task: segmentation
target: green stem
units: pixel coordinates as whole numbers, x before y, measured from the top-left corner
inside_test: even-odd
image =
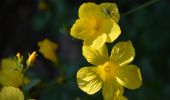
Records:
[[[123,15],[123,17],[133,13],[137,11],[147,7],[161,0],[151,0],[137,7],[126,12],[121,15],[122,17]]]

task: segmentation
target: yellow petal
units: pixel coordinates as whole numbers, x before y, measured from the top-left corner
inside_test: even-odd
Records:
[[[118,39],[116,38],[120,35],[121,31],[119,26],[114,20],[108,19],[106,19],[102,21],[100,28],[99,27],[98,33],[106,33],[107,36],[106,41],[107,42],[112,42],[116,39]]]
[[[100,77],[96,74],[96,67],[84,67],[80,69],[77,73],[77,82],[80,89],[88,94],[93,94],[97,92],[101,89],[102,85],[102,81]]]
[[[40,54],[41,52],[45,58],[50,60],[55,63],[57,60],[56,51],[58,47],[59,46],[55,43],[47,39],[45,39],[43,40],[38,42],[39,50]]]
[[[115,45],[112,49],[110,59],[117,63],[121,66],[125,65],[131,62],[131,60],[132,62],[135,56],[135,51],[133,46],[131,42],[129,41],[126,42],[120,42]]]
[[[3,58],[1,61],[1,70],[8,70],[13,69],[17,69],[17,62],[15,60],[8,58]]]
[[[93,42],[91,46],[96,49],[100,49],[104,44],[106,42],[106,38],[107,38],[106,34],[101,34],[103,35],[98,36]]]
[[[113,25],[113,23],[116,23],[110,19],[103,19],[100,23],[99,25],[101,26],[99,27],[98,28],[97,32],[101,34],[105,33],[108,34],[111,32]]]
[[[113,22],[112,28],[110,33],[107,34],[107,40],[105,41],[109,42],[113,42],[116,38],[117,39],[121,32],[119,25],[117,23]]]
[[[79,10],[78,14],[79,12],[79,18],[83,18],[91,20],[92,19],[99,18],[103,18],[108,17],[104,14],[103,14],[101,10],[97,4],[93,3],[84,3],[80,6]]]
[[[20,87],[18,86],[22,85],[23,81],[23,74],[19,73],[21,72],[14,71],[10,70],[12,71],[1,71],[0,74],[0,84],[4,86],[9,86]]]
[[[92,24],[94,23],[90,22],[89,18],[88,20],[84,19],[78,19],[77,21],[76,19],[75,25],[74,23],[71,29],[71,33],[70,31],[71,36],[73,36],[75,38],[85,40],[91,38],[93,35],[95,30],[93,28],[91,24]]]
[[[89,40],[85,41],[86,44],[90,44],[88,45],[95,49],[99,49],[105,44],[107,36],[105,35],[107,34],[102,34],[98,36],[92,41],[92,43],[90,43],[91,41],[90,40],[88,41]]]
[[[4,58],[6,59],[2,59],[1,63],[0,78],[0,84],[4,86],[8,86],[10,85],[15,87],[19,87],[23,82],[23,75],[21,71],[17,68],[17,64],[16,61],[8,58]]]
[[[22,92],[23,91],[21,91],[17,88],[10,86],[6,87],[3,87],[0,93],[0,100],[24,100],[24,96]]]
[[[103,3],[99,5],[101,8],[104,14],[105,14],[109,17],[113,19],[117,24],[120,18],[120,16],[117,5],[114,3]]]
[[[104,82],[102,92],[102,94],[104,98],[104,100],[113,100],[116,95],[117,91],[118,92],[122,95],[124,91],[123,87],[118,83],[117,84],[116,80],[112,80]]]
[[[109,60],[108,50],[107,49],[106,45],[104,45],[99,49],[95,49],[91,47],[88,45],[87,46],[85,42],[84,41],[83,48],[83,55],[87,60],[89,62],[94,65],[99,65],[104,63]]]
[[[140,87],[142,83],[142,79],[141,75],[140,70],[136,65],[125,65],[127,66],[123,66],[118,69],[118,73],[116,78],[119,83],[124,86],[130,89],[135,89]]]

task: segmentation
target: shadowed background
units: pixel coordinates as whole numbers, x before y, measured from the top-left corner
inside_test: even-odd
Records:
[[[103,2],[113,2],[113,0],[24,0],[2,0],[0,6],[0,57],[1,59],[5,57],[13,56],[19,51],[24,55],[35,50],[38,51],[37,42],[46,38],[58,44],[59,47],[56,54],[59,60],[58,69],[49,61],[44,58],[41,54],[39,54],[35,64],[27,73],[30,79],[40,79],[41,81],[31,88],[29,93],[29,97],[39,100],[102,100],[101,92],[91,96],[83,92],[77,87],[76,78],[76,73],[78,69],[84,66],[89,65],[85,59],[82,55],[81,46],[82,48],[82,40],[73,39],[70,35],[70,29],[73,24],[78,17],[78,9],[81,4],[85,2],[94,2],[99,4]],[[149,1],[147,0],[114,0],[117,3],[121,17],[119,23],[122,33],[118,39],[113,43],[108,45],[110,51],[112,46],[116,43],[120,41],[127,40],[131,40],[135,48],[136,55],[135,60],[132,62],[140,67],[143,79],[143,84],[140,88],[135,90],[131,90],[125,89],[125,96],[129,98],[129,100],[169,100],[170,96],[170,53],[170,42],[168,41],[170,38],[170,26],[169,24],[170,12],[169,0],[161,0],[149,6],[141,8],[134,12],[127,15],[125,15],[128,11],[137,7]],[[58,80],[60,77],[65,77],[64,78],[61,83],[53,82],[54,79]],[[59,73],[64,73],[62,75]]]

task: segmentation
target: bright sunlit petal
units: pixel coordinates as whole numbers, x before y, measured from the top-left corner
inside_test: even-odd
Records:
[[[117,63],[121,66],[125,65],[131,62],[131,60],[132,62],[135,56],[135,51],[133,46],[131,42],[132,41],[128,41],[126,42],[120,42],[115,45],[112,49],[110,59]]]
[[[113,100],[113,99],[116,95],[117,92],[120,92],[121,96],[123,94],[124,90],[122,86],[115,81],[117,80],[108,80],[110,81],[106,81],[103,85],[102,94],[104,98],[104,100]]]
[[[91,19],[98,18],[103,18],[107,16],[105,15],[104,15],[100,9],[97,4],[93,3],[84,3],[80,6],[79,10],[78,14],[79,12],[79,18]]]
[[[109,60],[108,50],[107,49],[106,45],[104,45],[99,49],[97,49],[97,50],[89,46],[84,43],[83,48],[83,53],[84,57],[88,60],[87,61],[95,65],[99,65],[104,63]]]
[[[95,69],[97,68],[95,67],[84,67],[80,69],[77,73],[77,81],[79,88],[88,94],[93,94],[97,92],[101,89],[103,83],[101,79],[96,73]]]
[[[112,28],[110,33],[108,34],[107,35],[107,40],[105,41],[109,42],[113,42],[116,38],[117,40],[118,36],[122,33],[121,32],[119,25],[117,23],[113,22]]]
[[[24,100],[24,96],[22,92],[23,91],[21,91],[17,88],[10,86],[6,87],[3,87],[0,93],[0,100]]]
[[[140,70],[136,65],[126,65],[121,67],[120,67],[118,71],[117,77],[116,78],[119,83],[124,86],[130,89],[134,89],[139,88],[142,84],[142,79],[141,75]]]

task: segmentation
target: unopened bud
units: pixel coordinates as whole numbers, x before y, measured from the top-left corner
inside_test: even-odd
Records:
[[[27,66],[30,66],[35,62],[37,54],[36,55],[36,51],[35,51],[30,55],[29,56],[29,57],[26,62]]]
[[[23,59],[23,55],[22,57],[19,52],[16,54],[17,59],[19,63],[22,63]]]

